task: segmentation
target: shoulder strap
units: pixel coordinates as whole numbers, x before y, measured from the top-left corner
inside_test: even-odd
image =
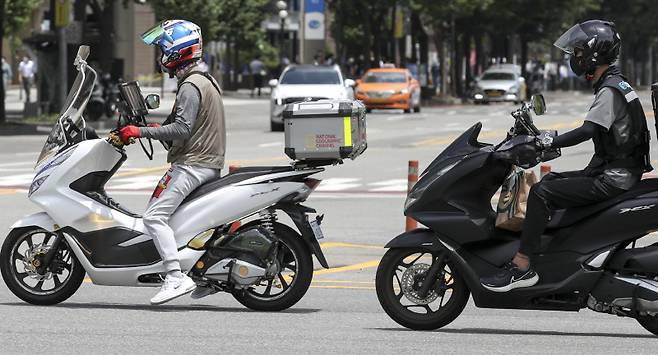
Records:
[[[639,99],[638,95],[628,82],[620,75],[609,75],[604,81],[601,85],[601,88],[608,87],[614,89],[622,95],[625,99],[627,103],[629,103],[634,100]]]
[[[222,94],[221,90],[218,85],[214,79],[209,73],[200,71],[191,71],[191,72],[185,75],[179,82],[178,86],[185,82],[186,79],[192,75],[197,74],[202,76],[209,80],[210,82],[220,95]]]

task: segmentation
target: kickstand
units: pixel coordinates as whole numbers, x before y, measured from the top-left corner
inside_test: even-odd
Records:
[[[632,318],[636,318],[637,319],[639,314],[637,310],[637,300],[638,296],[639,284],[636,284],[633,290],[631,305],[631,312],[630,314]]]

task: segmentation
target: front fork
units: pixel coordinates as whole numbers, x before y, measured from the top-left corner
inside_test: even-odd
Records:
[[[424,299],[427,295],[432,287],[439,276],[443,278],[443,275],[438,275],[442,272],[445,265],[446,252],[442,249],[437,255],[437,256],[433,258],[433,262],[430,268],[427,272],[424,280],[421,286],[418,291],[419,298]]]
[[[44,256],[41,263],[37,269],[37,272],[42,275],[46,273],[47,269],[51,264],[55,257],[64,238],[61,231],[54,231],[55,237],[52,245]]]

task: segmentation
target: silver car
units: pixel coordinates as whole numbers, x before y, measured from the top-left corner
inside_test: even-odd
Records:
[[[496,101],[504,101],[517,103],[526,100],[526,87],[525,80],[521,75],[520,66],[508,64],[507,65],[493,66],[488,69],[476,80],[472,94],[472,98],[475,103],[486,103]]]

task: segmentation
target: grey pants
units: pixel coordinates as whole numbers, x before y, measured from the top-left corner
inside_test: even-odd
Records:
[[[188,195],[199,186],[212,179],[220,176],[220,170],[179,164],[172,164],[171,168],[164,175],[156,187],[143,216],[143,223],[148,233],[152,236],[155,245],[161,256],[166,272],[181,270],[178,254],[178,248],[174,234],[168,223],[170,217]]]

